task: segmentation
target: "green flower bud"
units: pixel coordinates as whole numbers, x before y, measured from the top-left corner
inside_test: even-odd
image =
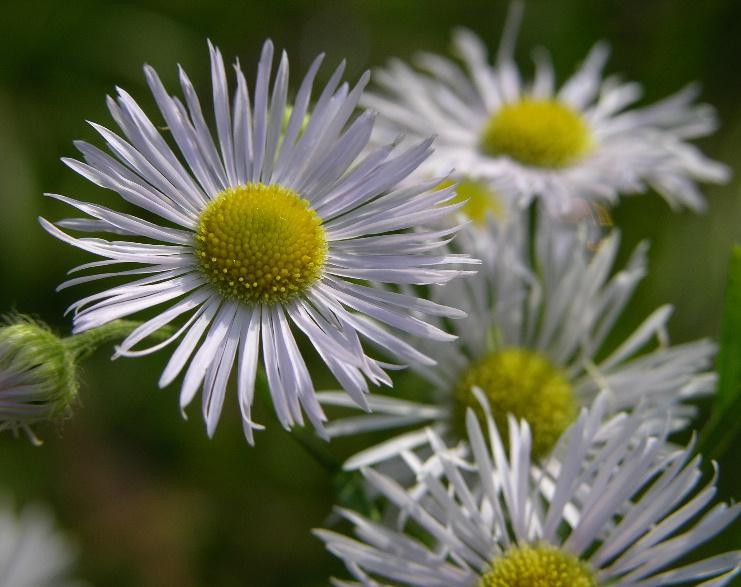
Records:
[[[0,430],[23,430],[36,445],[39,441],[32,431],[31,426],[46,422],[57,423],[69,416],[72,406],[78,397],[78,387],[75,352],[60,338],[43,325],[27,318],[20,317],[7,326],[0,327]]]

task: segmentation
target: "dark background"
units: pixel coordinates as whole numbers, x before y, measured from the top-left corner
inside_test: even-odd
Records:
[[[308,530],[324,524],[334,499],[331,476],[276,424],[263,400],[257,410],[257,420],[272,424],[253,450],[243,441],[234,393],[230,395],[215,439],[208,441],[197,406],[186,422],[179,417],[177,385],[158,391],[155,385],[167,354],[110,362],[105,349],[86,364],[81,402],[75,417],[58,430],[39,430],[46,444],[38,449],[5,433],[0,439],[0,493],[12,494],[18,503],[48,501],[81,550],[79,575],[98,586],[326,586],[328,574],[343,572]],[[466,25],[496,48],[506,7],[504,2],[376,0],[345,2],[240,2],[189,0],[146,2],[32,0],[3,4],[0,20],[0,309],[32,313],[65,333],[70,328],[63,309],[95,286],[53,293],[68,268],[91,258],[53,240],[36,225],[38,214],[57,220],[71,211],[41,196],[47,190],[93,201],[111,198],[64,167],[58,158],[76,154],[71,142],[79,137],[101,144],[85,119],[112,126],[103,98],[121,84],[155,116],[140,65],[153,64],[172,92],[176,87],[176,63],[183,65],[202,94],[210,94],[207,37],[220,47],[228,61],[238,56],[251,84],[261,43],[267,36],[290,54],[294,85],[318,51],[329,53],[318,81],[324,81],[340,58],[347,58],[349,79],[395,55],[408,59],[416,50],[447,51],[452,25]],[[696,79],[704,85],[703,99],[717,106],[723,125],[720,132],[700,144],[708,154],[736,168],[741,148],[740,1],[561,0],[528,2],[518,48],[519,61],[528,68],[529,48],[541,44],[551,49],[561,79],[572,71],[596,39],[609,39],[614,51],[607,70],[644,83],[648,100],[657,99]],[[669,301],[677,307],[670,329],[675,343],[717,334],[729,246],[741,240],[741,202],[738,175],[727,186],[707,188],[708,214],[675,213],[656,195],[627,198],[613,213],[623,233],[623,260],[641,239],[651,239],[650,271],[619,327],[625,334],[654,308]],[[736,448],[732,445],[721,461],[721,498],[740,497]],[[729,530],[713,549],[739,547],[739,533]],[[331,445],[337,456],[347,455],[361,444],[346,442]]]

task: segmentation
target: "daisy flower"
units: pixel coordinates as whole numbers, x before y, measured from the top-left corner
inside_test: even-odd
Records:
[[[452,456],[440,438],[430,431],[430,444],[443,468],[442,476],[420,469],[420,478],[430,498],[422,503],[392,479],[368,468],[363,471],[368,482],[413,520],[413,532],[387,527],[346,509],[340,512],[354,527],[355,539],[327,530],[316,531],[331,553],[339,557],[359,583],[335,582],[340,585],[435,587],[519,587],[542,585],[553,587],[646,587],[687,584],[717,587],[728,583],[741,566],[741,551],[729,552],[690,563],[676,562],[729,525],[739,513],[739,505],[718,504],[706,510],[715,493],[715,479],[695,492],[702,475],[699,456],[693,458],[693,446],[671,452],[664,458],[658,458],[667,450],[662,438],[643,433],[638,418],[623,419],[623,426],[591,456],[603,409],[598,401],[592,411],[585,410],[563,439],[563,458],[552,464],[553,476],[532,465],[530,428],[526,422],[509,419],[509,456],[494,419],[487,413],[484,430],[473,410],[468,410],[466,422],[473,460],[472,464]]]
[[[364,105],[378,110],[389,127],[381,132],[398,132],[399,126],[413,137],[437,133],[436,153],[424,168],[434,175],[454,168],[458,177],[491,182],[499,192],[523,206],[539,197],[553,214],[570,213],[574,197],[614,204],[620,193],[639,193],[650,187],[660,193],[673,208],[687,207],[698,212],[706,206],[696,182],[725,183],[731,174],[725,166],[707,158],[688,141],[708,135],[718,127],[713,108],[694,102],[698,92],[694,85],[650,106],[634,107],[642,92],[638,84],[602,75],[609,49],[602,43],[596,45],[576,72],[558,89],[549,53],[542,49],[534,53],[535,71],[532,81],[524,81],[513,59],[515,40],[524,3],[513,2],[494,66],[489,64],[485,45],[469,30],[457,30],[453,36],[454,53],[465,66],[436,54],[421,54],[417,61],[417,70],[396,59],[375,76],[379,88],[363,97]]]
[[[333,436],[406,427],[414,428],[355,455],[345,463],[349,470],[395,458],[403,451],[427,446],[426,426],[431,426],[451,442],[464,439],[464,416],[468,407],[479,408],[471,387],[480,387],[488,399],[500,427],[505,427],[508,412],[528,422],[533,435],[533,454],[537,457],[547,456],[564,430],[573,422],[582,406],[589,406],[600,391],[608,391],[610,411],[632,411],[642,401],[641,414],[648,424],[671,413],[673,428],[683,427],[696,410],[684,401],[713,392],[716,375],[709,371],[716,345],[706,339],[670,347],[666,328],[672,307],[658,307],[625,341],[605,344],[646,270],[646,243],[639,245],[625,267],[611,275],[619,245],[619,234],[615,230],[603,239],[595,252],[588,249],[588,226],[566,227],[557,219],[543,214],[531,232],[526,214],[521,214],[500,225],[491,224],[488,231],[465,230],[457,241],[483,259],[479,275],[433,290],[431,299],[439,304],[454,303],[468,312],[468,317],[452,324],[458,340],[439,349],[429,348],[420,341],[416,346],[436,359],[437,365],[415,370],[433,389],[431,401],[412,401],[378,395],[371,399],[372,414],[335,419],[327,430]],[[325,405],[351,406],[341,394],[326,391],[319,396]]]
[[[52,518],[46,510],[36,506],[27,506],[17,515],[7,503],[0,505],[0,585],[7,587],[81,587],[82,583],[65,578],[75,559],[74,550],[68,540],[55,529]]]
[[[41,218],[42,226],[58,239],[103,258],[76,270],[105,268],[105,272],[70,279],[59,287],[111,277],[127,281],[74,302],[74,333],[91,329],[121,317],[166,304],[121,343],[116,355],[137,356],[153,352],[182,336],[158,383],[164,387],[185,371],[179,402],[184,410],[202,387],[202,407],[209,437],[216,430],[230,374],[235,371],[245,435],[251,444],[258,425],[250,415],[260,352],[277,417],[285,428],[303,424],[303,413],[321,434],[324,417],[296,336],[305,337],[355,403],[367,409],[368,384],[391,384],[385,368],[393,366],[368,356],[360,341],[370,342],[401,362],[432,361],[397,336],[403,332],[443,341],[454,337],[408,313],[412,311],[455,318],[463,313],[408,295],[382,292],[365,284],[366,280],[394,284],[440,284],[464,273],[451,265],[472,260],[436,251],[457,229],[431,231],[420,228],[456,210],[454,187],[435,189],[441,179],[402,189],[395,187],[430,155],[430,139],[403,150],[397,143],[366,150],[374,122],[372,112],[352,116],[369,77],[367,72],[353,88],[341,82],[345,64],[340,64],[310,109],[311,89],[323,56],[314,61],[290,105],[288,101],[288,59],[284,52],[270,88],[274,46],[269,40],[263,47],[252,95],[238,63],[234,65],[237,89],[230,96],[222,55],[210,46],[215,134],[210,131],[201,103],[185,71],[179,70],[184,99],[169,95],[154,70],[145,66],[145,75],[164,122],[151,120],[124,89],[107,103],[122,135],[94,123],[111,154],[84,142],[76,142],[84,160],[63,159],[67,165],[93,183],[111,190],[142,212],[137,215],[55,194],[49,195],[89,215],[53,224]],[[142,350],[133,347],[179,317],[185,322],[168,340]],[[133,237],[128,240],[70,236],[60,228]],[[134,268],[109,268],[121,264],[134,264]]]

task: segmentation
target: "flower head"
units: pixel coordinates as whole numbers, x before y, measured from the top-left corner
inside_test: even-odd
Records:
[[[34,442],[39,443],[31,427],[41,423],[56,423],[67,417],[78,396],[78,387],[75,352],[46,327],[29,319],[19,319],[0,328],[0,429],[23,430]]]
[[[107,103],[122,136],[94,123],[112,155],[84,142],[76,143],[85,161],[64,160],[72,169],[142,210],[143,218],[58,195],[51,196],[78,208],[90,217],[42,224],[54,237],[104,258],[79,269],[133,262],[137,267],[71,279],[61,287],[108,277],[125,277],[130,281],[75,302],[74,332],[80,332],[164,303],[169,306],[131,333],[117,350],[119,355],[135,356],[155,351],[182,336],[159,382],[164,387],[185,371],[180,398],[184,409],[203,388],[203,412],[209,436],[216,430],[231,373],[235,371],[245,433],[250,443],[259,425],[252,420],[251,411],[260,352],[278,419],[286,428],[303,423],[304,413],[321,434],[324,417],[296,336],[307,339],[355,403],[367,409],[368,382],[388,385],[387,364],[367,355],[360,341],[364,338],[403,363],[432,361],[398,337],[394,330],[445,341],[453,337],[407,312],[458,318],[462,312],[407,295],[370,287],[366,281],[394,284],[440,284],[464,273],[451,265],[471,261],[464,255],[433,254],[457,229],[432,231],[421,228],[459,208],[453,187],[438,187],[443,177],[409,187],[396,187],[430,155],[430,140],[404,150],[395,143],[366,151],[375,116],[367,111],[351,119],[369,75],[364,75],[353,89],[341,83],[344,66],[339,66],[310,109],[311,88],[322,58],[315,59],[290,106],[288,102],[288,59],[284,52],[271,86],[273,44],[264,43],[252,94],[237,62],[235,94],[230,97],[222,55],[210,46],[215,126],[212,134],[197,95],[185,71],[179,71],[184,101],[168,94],[152,67],[144,70],[167,130],[166,136],[123,89]],[[135,346],[162,326],[186,317],[176,334],[151,348],[134,350]],[[58,227],[134,237],[129,240],[69,236]]]
[[[673,346],[668,341],[667,325],[672,309],[667,305],[656,310],[626,339],[614,345],[609,336],[646,271],[645,244],[639,245],[625,267],[613,272],[620,236],[612,231],[591,251],[585,226],[566,227],[557,219],[542,214],[531,232],[527,215],[520,214],[499,225],[491,224],[487,231],[465,230],[457,241],[483,259],[478,275],[434,290],[430,299],[440,304],[454,303],[469,315],[451,325],[459,339],[437,350],[419,341],[414,345],[434,357],[437,365],[414,369],[434,390],[428,402],[377,396],[371,399],[374,414],[336,420],[327,428],[330,435],[354,434],[369,430],[415,427],[352,457],[345,465],[353,469],[397,457],[403,451],[426,446],[425,426],[431,426],[450,441],[466,439],[463,433],[466,410],[472,408],[482,416],[473,388],[479,388],[486,396],[499,427],[506,430],[508,413],[527,421],[533,436],[533,455],[547,457],[564,430],[575,420],[581,407],[588,406],[601,391],[608,392],[610,411],[633,411],[641,404],[641,415],[650,426],[671,414],[673,428],[685,426],[696,410],[686,401],[713,392],[716,376],[709,371],[716,346],[707,339]],[[322,403],[349,405],[340,395],[331,392],[320,394]]]
[[[419,482],[425,487],[427,498],[420,502],[417,489],[405,490],[396,481],[371,469],[364,469],[365,478],[386,498],[409,516],[415,530],[391,529],[346,509],[340,513],[354,526],[355,539],[327,530],[316,531],[331,552],[343,560],[351,574],[363,585],[377,587],[388,583],[416,587],[521,587],[539,585],[554,587],[617,587],[685,584],[726,585],[741,567],[741,550],[676,567],[676,561],[728,526],[739,513],[739,505],[718,504],[703,513],[715,494],[715,480],[694,492],[702,476],[699,457],[693,457],[693,447],[668,452],[662,436],[650,435],[635,416],[612,422],[613,433],[599,440],[604,414],[603,395],[591,410],[585,410],[561,440],[563,456],[538,466],[531,458],[531,437],[528,423],[510,418],[508,452],[489,411],[483,425],[471,409],[465,418],[472,455],[471,463],[453,455],[438,436],[430,432],[431,450],[435,453],[442,473],[419,468]]]
[[[707,158],[689,141],[712,133],[718,125],[712,107],[694,103],[698,89],[693,85],[651,106],[630,108],[642,96],[639,84],[602,76],[609,51],[603,43],[597,44],[579,68],[560,88],[556,87],[552,63],[546,50],[535,51],[535,74],[532,81],[524,81],[513,58],[515,40],[524,3],[514,1],[494,66],[489,64],[485,45],[469,30],[456,30],[453,39],[454,52],[466,67],[439,55],[421,54],[418,59],[419,70],[395,60],[377,76],[380,88],[365,95],[362,102],[382,114],[381,133],[397,133],[399,126],[413,137],[437,133],[436,151],[423,168],[434,175],[454,168],[457,177],[491,182],[501,194],[522,206],[539,197],[551,212],[559,215],[571,213],[575,198],[614,203],[621,193],[644,192],[649,186],[659,192],[671,206],[701,210],[706,206],[696,182],[726,182],[730,174],[726,167]]]

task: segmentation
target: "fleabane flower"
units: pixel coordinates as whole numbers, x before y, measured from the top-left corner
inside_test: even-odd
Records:
[[[215,134],[209,128],[204,110],[186,73],[179,70],[184,101],[168,94],[152,67],[145,67],[145,75],[163,120],[152,121],[125,90],[107,102],[122,135],[93,123],[107,144],[110,154],[82,141],[76,143],[85,161],[65,159],[67,165],[97,185],[112,190],[142,212],[139,216],[54,194],[50,195],[85,212],[89,218],[64,220],[56,226],[42,219],[42,225],[60,240],[104,258],[78,269],[134,264],[133,269],[115,269],[66,281],[61,287],[113,276],[128,280],[74,303],[74,332],[86,331],[114,319],[167,304],[121,343],[117,355],[137,356],[155,351],[182,336],[158,383],[164,387],[185,371],[179,403],[185,409],[202,387],[203,412],[209,436],[215,432],[230,375],[235,372],[245,435],[253,443],[253,430],[261,427],[250,416],[258,364],[262,362],[277,416],[284,428],[303,423],[303,413],[321,433],[324,418],[296,334],[306,338],[354,402],[367,409],[368,384],[389,384],[387,364],[367,355],[360,341],[371,342],[399,362],[432,361],[398,337],[399,331],[439,340],[454,338],[408,312],[459,318],[462,312],[403,294],[389,293],[367,286],[366,280],[394,284],[440,284],[464,273],[451,265],[471,259],[435,252],[457,229],[431,231],[420,228],[456,210],[454,187],[435,189],[441,178],[402,189],[395,187],[430,155],[430,139],[404,150],[395,143],[366,151],[375,118],[371,112],[352,117],[369,76],[367,72],[351,90],[341,79],[345,64],[339,66],[310,109],[312,85],[323,56],[313,62],[292,103],[288,104],[288,60],[284,52],[270,88],[274,46],[269,40],[263,47],[252,94],[237,62],[235,92],[230,94],[221,53],[210,45]],[[178,320],[185,321],[170,339],[146,349],[133,348],[162,326]],[[134,237],[129,240],[69,236],[58,227]]]
[[[494,418],[487,412],[483,426],[473,410],[467,412],[466,423],[472,458],[470,463],[455,455],[432,430],[429,441],[443,473],[419,468],[420,483],[425,486],[427,499],[420,501],[414,490],[406,490],[393,479],[370,468],[363,471],[368,482],[415,523],[400,529],[385,526],[348,509],[339,511],[353,526],[355,539],[327,530],[315,531],[332,553],[341,559],[358,583],[334,582],[339,585],[434,587],[605,587],[646,587],[685,584],[719,587],[728,583],[741,566],[741,551],[729,552],[690,563],[676,562],[732,523],[739,513],[739,505],[717,504],[707,509],[715,493],[715,479],[696,490],[702,476],[699,456],[693,458],[693,446],[668,452],[662,436],[649,435],[636,417],[624,418],[611,437],[598,443],[604,406],[598,401],[593,410],[584,410],[562,439],[562,457],[541,469],[531,455],[532,439],[528,423],[510,418],[508,443],[503,441]]]
[[[30,319],[20,318],[0,327],[0,430],[24,431],[35,444],[40,443],[32,428],[39,424],[58,423],[68,417],[78,396],[77,366],[75,349],[44,326]]]
[[[549,54],[543,49],[534,52],[535,72],[533,80],[524,81],[513,58],[515,39],[524,3],[513,2],[495,63],[489,65],[486,46],[469,30],[457,30],[453,36],[454,51],[465,67],[440,55],[422,54],[417,60],[418,70],[396,59],[376,75],[379,88],[364,95],[363,104],[379,111],[385,124],[379,126],[386,134],[402,127],[411,137],[437,133],[436,153],[423,168],[432,175],[455,168],[456,175],[490,182],[504,195],[523,207],[538,197],[553,214],[571,213],[574,197],[614,204],[620,194],[645,192],[649,187],[660,193],[673,208],[686,207],[698,212],[706,206],[697,182],[723,183],[729,179],[729,169],[705,156],[689,141],[712,133],[718,127],[714,111],[709,105],[695,103],[698,88],[693,85],[653,105],[636,107],[642,92],[638,84],[602,75],[609,51],[602,42],[593,48],[581,67],[558,89]]]
[[[75,560],[75,550],[68,538],[56,529],[52,518],[45,508],[35,505],[26,506],[18,515],[4,499],[0,506],[0,584],[9,587],[82,587],[82,583],[69,578],[70,569]]]
[[[519,214],[500,225],[490,224],[488,230],[465,230],[456,241],[483,259],[478,275],[432,290],[431,300],[442,305],[453,301],[469,315],[451,325],[459,339],[436,350],[420,341],[415,345],[438,361],[434,366],[415,369],[430,391],[427,402],[418,393],[415,401],[381,396],[372,397],[373,414],[347,417],[333,421],[327,432],[336,437],[375,430],[396,429],[398,435],[351,457],[345,465],[350,469],[394,459],[404,451],[422,449],[427,443],[425,427],[430,426],[450,441],[464,440],[464,416],[469,406],[481,413],[472,390],[476,386],[485,394],[500,428],[506,428],[507,413],[527,421],[532,431],[534,457],[546,457],[582,407],[588,406],[601,391],[608,392],[611,412],[639,410],[649,428],[670,414],[673,430],[685,426],[696,410],[687,401],[713,392],[717,375],[710,370],[716,346],[708,339],[670,346],[667,325],[673,308],[663,305],[647,317],[625,340],[606,342],[647,269],[645,242],[639,245],[623,269],[613,270],[619,247],[619,232],[612,231],[592,250],[589,225],[564,226],[559,219],[542,214],[531,231],[527,214]],[[325,405],[350,405],[340,393],[324,392],[319,397]]]

